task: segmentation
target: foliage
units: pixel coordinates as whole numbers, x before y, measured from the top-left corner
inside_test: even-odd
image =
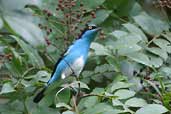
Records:
[[[166,11],[170,10],[157,7],[147,0],[142,1],[128,0],[100,0],[96,1],[90,0],[46,0],[42,1],[36,0],[0,0],[0,71],[1,79],[0,83],[2,88],[0,94],[0,113],[5,114],[67,114],[154,114],[171,113],[171,63],[171,42],[170,19],[171,15]],[[92,43],[88,61],[80,77],[80,81],[76,81],[72,76],[64,80],[58,81],[49,88],[44,99],[38,104],[33,103],[33,97],[41,87],[45,85],[49,78],[55,63],[60,56],[64,51],[80,34],[86,23],[94,23],[103,28],[103,30],[98,37],[95,42]],[[78,89],[78,83],[80,83],[81,91],[81,95],[74,94]]]

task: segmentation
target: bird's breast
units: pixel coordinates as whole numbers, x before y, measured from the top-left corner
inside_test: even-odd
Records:
[[[72,74],[77,75],[75,76],[79,76],[79,75],[81,72],[83,68],[85,63],[84,58],[85,57],[81,56],[77,58],[73,61],[73,62],[69,64],[70,63],[66,63],[68,64],[68,68],[67,66],[64,71],[62,73],[61,78],[63,79],[68,76]]]

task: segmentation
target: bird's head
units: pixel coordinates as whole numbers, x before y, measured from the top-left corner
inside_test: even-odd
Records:
[[[89,41],[93,41],[95,38],[97,34],[101,29],[102,28],[95,26],[97,25],[91,24],[88,25],[87,23],[86,27],[82,33],[80,37],[80,38],[85,39]]]

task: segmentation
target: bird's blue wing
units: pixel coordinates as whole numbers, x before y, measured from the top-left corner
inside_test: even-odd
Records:
[[[62,53],[60,58],[59,58],[54,67],[53,72],[52,71],[51,78],[53,76],[59,63],[60,63],[63,58],[69,54],[73,47],[74,42],[70,47],[69,45],[69,49],[68,47],[64,52],[65,53]]]

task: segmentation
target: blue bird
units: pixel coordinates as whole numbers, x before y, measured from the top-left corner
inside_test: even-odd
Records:
[[[49,80],[47,84],[36,96],[33,100],[36,104],[37,103],[44,97],[44,93],[48,86],[56,81],[61,77],[63,79],[72,74],[78,77],[81,72],[82,71],[87,60],[88,54],[90,47],[90,45],[95,38],[99,30],[100,32],[101,28],[94,26],[96,25],[90,24],[92,25],[87,25],[87,26],[83,32],[82,33],[78,40],[75,41],[68,49],[64,54],[57,62],[54,69],[52,75],[51,73],[51,78]]]

